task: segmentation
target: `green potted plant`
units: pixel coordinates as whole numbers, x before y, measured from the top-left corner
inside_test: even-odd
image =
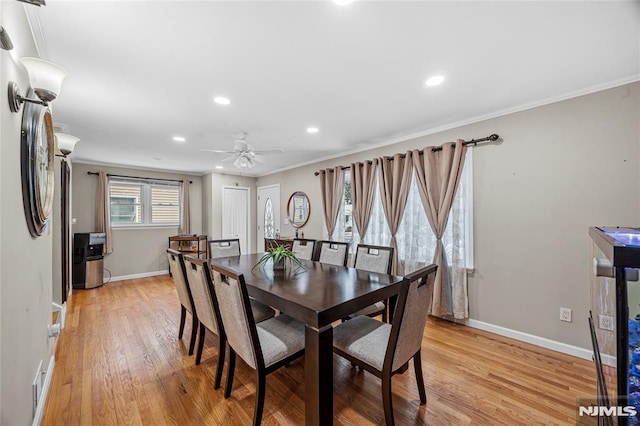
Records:
[[[300,261],[296,256],[287,246],[282,245],[278,245],[273,247],[268,248],[266,252],[254,266],[254,268],[258,266],[263,266],[270,260],[272,260],[274,270],[285,270],[287,262],[291,263],[295,263],[300,266],[302,265]]]

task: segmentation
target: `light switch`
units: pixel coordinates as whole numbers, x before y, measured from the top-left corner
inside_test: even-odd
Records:
[[[289,222],[288,218],[284,218],[283,220],[283,224],[288,225],[289,223]]]

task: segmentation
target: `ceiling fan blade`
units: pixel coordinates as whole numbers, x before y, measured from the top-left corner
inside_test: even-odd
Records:
[[[262,159],[259,155],[255,155],[252,159],[258,162],[264,163],[264,159]]]
[[[237,158],[239,157],[235,156],[231,156],[226,158],[225,158],[220,161],[223,162],[228,162],[236,159]]]
[[[275,149],[261,150],[257,150],[253,151],[254,153],[259,154],[279,153],[283,153],[284,151],[283,149],[279,148]]]
[[[200,149],[203,151],[218,153],[233,154],[237,153],[234,151],[224,151],[220,150],[206,149]]]

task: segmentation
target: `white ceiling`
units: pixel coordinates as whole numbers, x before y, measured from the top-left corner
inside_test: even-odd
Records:
[[[330,1],[247,2],[193,1],[128,1],[108,2],[47,0],[47,6],[30,12],[38,15],[43,37],[40,55],[68,69],[69,74],[54,105],[54,119],[81,140],[73,154],[74,160],[199,173],[211,172],[226,155],[204,152],[200,148],[231,150],[235,134],[245,130],[256,149],[283,148],[285,153],[265,157],[265,162],[243,174],[256,175],[374,145],[434,129],[638,79],[640,74],[640,2],[509,2],[357,1],[343,8]],[[436,73],[447,77],[442,86],[425,88],[425,80]],[[232,102],[226,108],[212,102],[215,95],[226,95]],[[313,125],[321,129],[317,135],[306,134],[306,128]],[[171,141],[174,134],[188,138],[184,144]],[[239,173],[228,162],[223,172]]]

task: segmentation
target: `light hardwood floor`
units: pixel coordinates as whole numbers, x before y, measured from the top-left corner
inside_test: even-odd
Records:
[[[239,360],[236,370],[233,394],[229,400],[223,400],[223,390],[213,390],[217,349],[213,338],[207,337],[202,365],[194,366],[194,356],[187,356],[189,325],[185,329],[184,340],[178,340],[179,304],[172,281],[167,275],[112,283],[96,289],[74,291],[66,319],[66,326],[59,338],[56,351],[56,365],[42,425],[116,425],[139,424],[211,425],[250,424],[254,410],[255,372]],[[397,425],[575,424],[576,398],[595,395],[595,370],[591,362],[554,352],[446,321],[429,319],[423,339],[422,356],[428,404],[420,406],[412,365],[409,370],[393,378],[394,410]],[[348,362],[334,355],[334,404],[335,424],[351,425],[384,424],[384,419],[379,378],[353,368]],[[304,358],[268,376],[263,425],[285,424],[298,425],[304,424]]]

